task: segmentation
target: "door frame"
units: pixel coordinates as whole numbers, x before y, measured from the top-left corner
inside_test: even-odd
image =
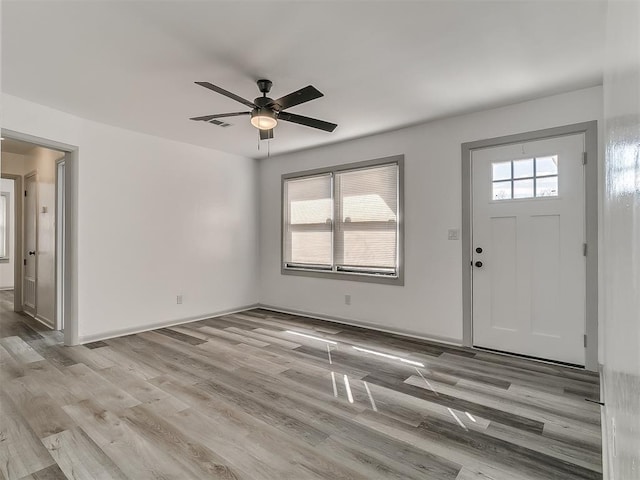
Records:
[[[65,258],[65,213],[64,209],[65,201],[65,177],[64,173],[66,170],[65,157],[56,161],[55,174],[55,275],[54,321],[56,330],[64,330],[64,279],[65,263],[61,260]]]
[[[472,283],[471,261],[472,257],[472,229],[473,211],[472,188],[472,153],[476,150],[584,133],[585,137],[586,164],[585,170],[585,240],[587,245],[586,266],[586,283],[585,288],[586,298],[585,313],[586,317],[585,334],[586,349],[585,354],[585,369],[598,372],[598,129],[597,120],[476,141],[461,144],[462,160],[462,230],[461,234],[462,262],[463,335],[463,345],[473,348]]]
[[[61,321],[64,325],[64,344],[68,346],[79,344],[78,333],[79,329],[78,308],[78,254],[77,250],[78,240],[78,167],[79,151],[78,147],[64,143],[6,129],[1,129],[0,134],[4,137],[31,143],[40,146],[65,152],[64,197],[64,223],[63,230],[65,249],[62,261],[64,272],[61,284],[56,284],[56,298],[58,298],[58,288],[61,288],[63,305],[62,310],[64,317]],[[15,245],[23,245],[21,241]],[[58,311],[57,305],[54,310]]]
[[[34,274],[35,280],[34,303],[34,308],[33,317],[49,327],[52,327],[38,317],[38,277],[39,255],[39,182],[38,172],[37,169],[23,175],[24,181],[24,194],[26,197],[26,190],[29,178],[33,177],[35,184],[35,212],[33,212],[35,216],[35,244],[34,248],[35,252],[35,261]],[[24,255],[21,259],[23,264],[21,281],[24,293],[24,285],[26,274],[25,263],[28,253],[25,245],[23,242],[22,250]],[[23,196],[23,217],[22,221],[23,233],[23,240],[26,244],[26,234],[24,230],[27,223],[26,220],[27,213],[26,202]],[[25,310],[25,302],[23,295],[21,309],[27,314],[31,315],[31,313]]]

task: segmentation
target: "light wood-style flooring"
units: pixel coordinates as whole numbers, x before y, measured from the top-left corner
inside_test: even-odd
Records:
[[[11,294],[0,292],[0,479],[269,479],[286,479],[567,480],[602,479],[599,406],[585,401],[585,397],[598,399],[598,377],[588,372],[386,334],[258,309],[75,347],[62,347],[60,333],[47,330],[31,319],[11,312]]]

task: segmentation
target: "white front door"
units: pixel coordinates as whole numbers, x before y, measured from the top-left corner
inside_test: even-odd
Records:
[[[584,134],[566,136],[472,151],[473,224],[472,229],[472,291],[473,345],[480,347],[580,365],[585,365],[585,289],[586,281],[584,248],[585,230],[585,204],[583,155],[584,149]]]
[[[24,220],[24,261],[23,306],[24,311],[34,317],[37,313],[37,257],[38,253],[37,246],[37,174],[33,173],[25,177]]]

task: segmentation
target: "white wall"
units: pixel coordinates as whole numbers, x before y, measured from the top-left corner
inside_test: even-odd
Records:
[[[38,193],[37,204],[38,225],[37,290],[37,304],[36,313],[38,318],[51,326],[55,326],[55,199],[55,181],[56,161],[64,156],[64,153],[40,147],[36,147],[23,155],[13,154],[4,154],[2,161],[2,172],[25,176],[33,172],[37,172],[37,189]]]
[[[15,229],[15,191],[15,181],[8,179],[0,179],[0,192],[5,192],[9,193],[9,220],[8,224],[9,232],[9,260],[5,262],[0,262],[0,290],[7,289],[12,289],[14,285],[15,243],[14,239]]]
[[[604,419],[604,451],[605,479],[624,480],[640,478],[640,32],[637,27],[640,22],[640,3],[611,0],[608,5],[607,48],[608,63],[604,80],[606,136],[606,175],[604,205],[604,339]]]
[[[78,311],[80,340],[88,340],[235,309],[256,303],[258,299],[256,274],[257,269],[256,166],[254,160],[191,145],[137,133],[83,119],[5,94],[3,98],[3,128],[72,145],[78,147]],[[175,304],[178,293],[185,297],[182,305]]]
[[[447,229],[461,228],[461,143],[592,120],[602,120],[602,87],[595,87],[506,107],[438,121],[330,146],[261,160],[259,164],[260,198],[260,302],[266,305],[361,323],[373,324],[379,328],[460,342],[462,338],[461,242],[447,240]],[[383,157],[397,154],[405,154],[405,287],[280,275],[281,174],[315,168]],[[351,306],[344,305],[344,294],[351,294]]]

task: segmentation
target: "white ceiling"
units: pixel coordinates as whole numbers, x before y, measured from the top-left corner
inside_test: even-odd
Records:
[[[4,1],[2,8],[2,91],[100,122],[256,158],[266,156],[266,141],[258,152],[257,132],[245,117],[230,118],[228,129],[187,119],[192,116],[246,110],[243,105],[192,83],[206,80],[251,100],[259,94],[254,81],[262,77],[273,80],[272,98],[277,98],[312,83],[326,97],[292,108],[291,112],[340,124],[333,134],[280,121],[269,147],[272,155],[389,130],[433,119],[601,84],[602,80],[606,2],[598,0],[469,1],[238,1]]]

